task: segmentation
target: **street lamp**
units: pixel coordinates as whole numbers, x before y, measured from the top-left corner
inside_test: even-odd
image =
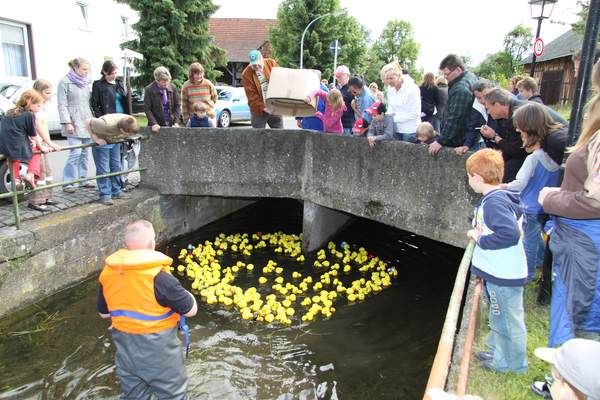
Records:
[[[303,44],[305,35],[310,26],[318,20],[327,16],[335,16],[339,15],[344,12],[341,10],[337,10],[339,11],[331,12],[327,13],[317,17],[310,21],[304,30],[302,36],[301,35],[300,52],[300,69],[303,69]]]
[[[559,0],[529,0],[531,18],[538,20],[537,30],[535,38],[536,39],[540,37],[541,24],[544,19],[550,18],[555,4]],[[530,72],[530,76],[533,77],[535,72],[536,56],[534,51],[532,59],[531,67]]]

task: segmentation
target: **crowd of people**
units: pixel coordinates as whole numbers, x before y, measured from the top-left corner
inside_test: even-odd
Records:
[[[497,372],[527,372],[527,330],[524,317],[523,288],[533,280],[546,255],[543,236],[549,236],[554,280],[551,303],[549,346],[568,348],[569,341],[579,336],[600,341],[600,94],[600,63],[596,62],[591,79],[597,95],[591,100],[579,139],[574,146],[568,147],[567,121],[542,102],[536,81],[532,78],[512,79],[508,91],[468,71],[460,57],[450,54],[439,63],[440,77],[428,72],[420,86],[396,61],[381,67],[380,75],[385,87],[381,91],[376,83],[368,84],[342,64],[335,71],[336,86],[321,81],[320,88],[306,93],[305,102],[316,105],[315,116],[297,118],[298,127],[341,135],[365,137],[369,147],[388,139],[425,146],[433,157],[445,146],[459,156],[471,153],[465,163],[470,187],[482,196],[475,210],[472,229],[466,235],[476,242],[471,271],[483,281],[490,307],[488,349],[476,354],[483,368]],[[103,63],[100,79],[89,85],[89,62],[80,58],[69,61],[69,71],[58,85],[58,103],[62,132],[70,145],[97,144],[91,148],[98,176],[134,167],[139,151],[138,124],[131,114],[125,88],[117,76],[117,67],[111,60]],[[26,90],[0,125],[0,152],[8,157],[18,185],[33,187],[53,181],[44,154],[61,148],[50,140],[43,107],[52,94],[52,85],[40,78],[31,90]],[[171,75],[165,67],[155,68],[154,81],[145,88],[144,107],[151,132],[168,126],[215,127],[217,92],[199,63],[189,65],[188,79],[179,91],[171,82]],[[249,52],[249,63],[241,77],[248,100],[253,128],[283,128],[282,116],[271,114],[265,101],[272,70],[278,63],[255,50]],[[87,176],[88,147],[71,149],[63,171],[65,193],[76,192]],[[113,199],[126,198],[127,180],[115,176],[98,179],[99,200],[106,205],[113,205]],[[145,222],[128,228],[132,236],[143,237],[144,245],[133,244],[128,248],[150,250],[154,247],[152,227]],[[176,308],[178,313],[191,315],[193,304],[183,289],[177,288],[185,302],[159,303],[155,312]],[[55,204],[50,191],[35,191],[27,206],[42,211]],[[577,386],[577,376],[568,386],[576,396],[598,394],[585,392],[590,385]],[[117,293],[108,295],[99,311],[108,317],[112,299],[121,299]],[[564,153],[569,154],[562,183],[558,179]],[[100,281],[107,287],[114,285],[107,268]],[[541,394],[548,390],[546,382],[532,387]],[[131,338],[126,334],[118,347],[128,348]],[[166,322],[171,342],[174,319]],[[28,162],[27,171],[20,173],[20,162]],[[125,392],[130,379],[121,377]],[[169,260],[160,259],[160,266],[167,265]],[[186,385],[180,382],[177,391]]]

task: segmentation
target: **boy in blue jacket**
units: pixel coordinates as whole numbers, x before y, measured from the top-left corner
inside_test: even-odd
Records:
[[[504,164],[501,153],[491,149],[484,149],[475,153],[468,158],[466,166],[469,184],[474,191],[483,195],[476,207],[472,230],[467,231],[467,236],[476,242],[471,268],[471,272],[483,280],[489,301],[489,324],[490,330],[487,340],[488,350],[476,354],[483,368],[500,372],[512,371],[518,373],[527,373],[527,360],[526,356],[527,334],[524,320],[523,289],[527,276],[527,268],[522,239],[522,224],[523,216],[518,193],[499,188],[503,178]]]

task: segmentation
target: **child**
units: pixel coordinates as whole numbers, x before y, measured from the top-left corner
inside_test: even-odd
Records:
[[[207,113],[207,109],[205,104],[201,102],[195,102],[192,106],[192,110],[193,112],[188,121],[187,127],[214,127],[214,126],[208,117]]]
[[[365,120],[362,119],[364,118],[361,118],[357,119],[352,129],[352,133],[357,136],[361,136],[365,134],[369,128],[369,121]]]
[[[115,114],[106,114],[101,117],[88,119],[86,122],[86,127],[93,141],[99,145],[114,144],[133,137],[139,132],[139,126],[135,118],[126,114],[113,113]]]
[[[439,140],[439,135],[435,133],[434,128],[432,124],[428,122],[422,122],[417,126],[416,131],[416,138],[419,143],[428,145]]]
[[[476,207],[472,230],[468,231],[467,236],[476,242],[471,269],[472,273],[484,280],[486,292],[489,299],[489,322],[490,331],[487,340],[489,351],[483,351],[476,354],[483,368],[499,372],[511,371],[524,374],[527,370],[527,334],[524,320],[523,297],[523,286],[527,277],[527,270],[521,235],[521,222],[523,218],[518,193],[500,189],[503,176],[504,166],[502,155],[497,151],[490,149],[483,149],[471,155],[466,164],[469,184],[474,191],[484,195]]]
[[[560,166],[545,152],[543,147],[548,133],[553,127],[562,125],[554,123],[550,115],[540,106],[530,103],[518,109],[513,115],[513,123],[515,127],[521,134],[524,149],[529,153],[518,173],[515,180],[506,185],[507,189],[520,192],[521,201],[525,209],[526,223],[525,227],[524,242],[528,270],[527,283],[534,278],[536,265],[543,266],[544,252],[544,245],[542,237],[542,230],[546,217],[543,207],[538,202],[539,193],[543,187],[555,187],[558,183]]]
[[[4,154],[12,163],[12,172],[15,178],[17,189],[22,188],[22,183],[19,176],[25,181],[30,188],[35,188],[35,182],[40,174],[40,170],[41,154],[33,154],[31,141],[35,143],[42,152],[47,153],[48,149],[43,144],[36,132],[35,121],[35,113],[39,112],[42,106],[43,100],[42,96],[33,89],[30,89],[23,92],[13,109],[9,110],[6,115],[0,122],[0,154]],[[28,161],[28,168],[27,173],[20,175],[20,163],[23,161]]]
[[[325,102],[325,109],[324,113],[316,112],[315,116],[322,120],[324,126],[323,131],[329,133],[334,133],[340,135],[343,133],[343,128],[341,120],[343,113],[347,109],[341,93],[338,89],[332,89],[327,93],[320,89],[312,92],[307,96],[305,101],[310,104],[316,95]]]
[[[394,129],[395,127],[393,117],[392,115],[386,115],[387,107],[385,103],[379,102],[375,102],[365,111],[371,115],[372,119],[367,138],[369,146],[374,147],[376,141],[394,139]]]
[[[60,146],[53,143],[50,137],[48,126],[46,122],[47,105],[50,101],[52,94],[52,86],[46,79],[39,79],[34,82],[33,87],[43,98],[44,103],[40,111],[36,113],[35,117],[36,129],[37,133],[50,149],[56,151],[61,150]],[[41,189],[31,194],[29,201],[28,208],[40,211],[46,211],[49,205],[55,205],[59,204],[52,199],[52,189]],[[37,186],[53,183],[53,179],[50,164],[46,155],[42,153],[40,165],[40,174],[39,179],[36,183]],[[33,148],[34,151],[38,150],[37,146]]]

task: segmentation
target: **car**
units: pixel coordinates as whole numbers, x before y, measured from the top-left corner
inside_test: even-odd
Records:
[[[132,106],[132,113],[135,114],[140,113],[144,113],[144,89],[138,90],[133,89],[131,94]]]
[[[216,89],[218,94],[218,98],[215,107],[217,126],[222,127],[230,127],[231,122],[250,121],[250,111],[244,89],[240,87],[232,87],[218,86]]]
[[[14,108],[14,104],[12,102],[2,95],[0,95],[0,119],[5,115],[7,111],[13,108]]]

